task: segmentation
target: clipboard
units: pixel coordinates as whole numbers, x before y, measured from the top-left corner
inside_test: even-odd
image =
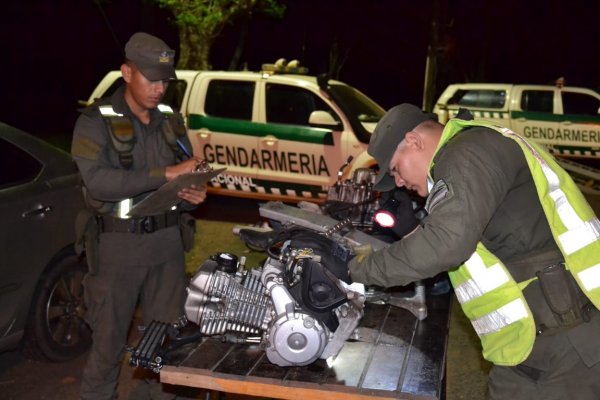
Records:
[[[226,170],[226,167],[221,169],[213,170],[206,172],[193,172],[181,175],[163,185],[157,190],[132,207],[128,214],[131,217],[142,217],[161,214],[168,211],[183,200],[176,195],[179,191],[192,185],[202,186],[214,177]]]

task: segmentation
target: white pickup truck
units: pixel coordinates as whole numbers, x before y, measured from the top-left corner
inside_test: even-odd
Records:
[[[237,72],[177,70],[178,79],[170,83],[163,102],[182,112],[185,118],[194,154],[205,159],[215,168],[227,167],[227,171],[211,181],[208,190],[213,193],[262,199],[291,201],[308,200],[315,201],[324,200],[328,189],[336,180],[338,169],[352,156],[352,164],[347,173],[351,175],[356,168],[374,167],[375,162],[366,152],[371,133],[385,110],[358,90],[341,82],[325,78],[290,73],[298,70],[277,69],[271,65],[270,69],[259,72]],[[90,96],[88,103],[111,94],[123,82],[119,70],[107,74]]]
[[[486,83],[451,84],[441,95],[434,108],[440,122],[444,123],[458,112],[458,108],[467,108],[477,118],[495,121],[523,135],[547,146],[549,150],[557,156],[600,160],[600,94],[590,89],[566,86],[498,84]]]

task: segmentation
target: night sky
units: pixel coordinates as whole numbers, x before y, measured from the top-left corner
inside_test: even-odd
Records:
[[[272,62],[281,57],[301,60],[311,74],[326,73],[334,44],[346,59],[339,73],[339,79],[358,88],[386,108],[402,102],[422,103],[426,54],[432,35],[432,20],[437,20],[438,54],[437,95],[451,82],[492,82],[548,84],[563,75],[569,84],[600,89],[600,0],[497,1],[431,0],[279,0],[288,6],[283,19],[275,20],[256,14],[252,20],[242,61],[252,70],[259,70],[262,63]],[[77,100],[86,99],[106,72],[119,67],[125,42],[135,31],[145,31],[161,37],[174,48],[178,49],[177,29],[169,22],[170,14],[145,0],[105,0],[101,9],[90,0],[23,0],[4,3],[0,14],[3,84],[3,97],[0,120],[40,136],[61,134],[70,135],[77,113]],[[211,51],[212,69],[227,69],[240,33],[239,27],[234,25],[226,28]]]

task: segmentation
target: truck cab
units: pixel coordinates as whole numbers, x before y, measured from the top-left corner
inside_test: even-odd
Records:
[[[591,158],[600,159],[600,94],[590,89],[557,85],[524,85],[479,83],[451,84],[442,94],[434,107],[434,111],[442,124],[456,115],[459,108],[466,108],[477,118],[494,121],[544,145],[556,155],[574,158]]]

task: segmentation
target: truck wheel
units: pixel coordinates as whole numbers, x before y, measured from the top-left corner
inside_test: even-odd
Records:
[[[23,345],[23,353],[29,358],[48,361],[61,362],[75,358],[85,352],[91,345],[91,330],[83,319],[85,310],[82,281],[87,271],[87,264],[85,259],[78,258],[73,249],[67,249],[59,254],[42,275],[38,283],[29,314]]]

